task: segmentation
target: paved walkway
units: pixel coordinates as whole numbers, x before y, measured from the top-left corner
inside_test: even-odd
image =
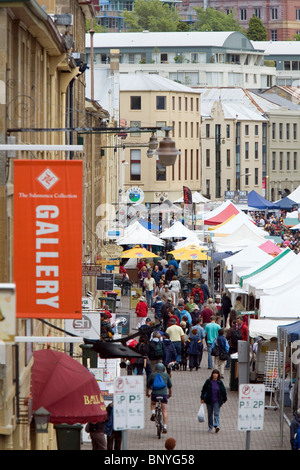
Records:
[[[197,415],[200,404],[200,393],[205,380],[210,376],[211,370],[207,370],[207,354],[204,350],[201,368],[197,371],[176,371],[172,372],[173,396],[169,401],[168,410],[168,433],[162,435],[161,440],[156,437],[155,424],[150,421],[150,398],[145,397],[145,418],[144,429],[137,431],[127,431],[127,450],[165,450],[164,445],[167,436],[176,439],[176,450],[246,450],[246,432],[238,431],[238,391],[230,391],[230,370],[225,370],[225,376],[223,380],[227,390],[228,401],[222,406],[220,416],[220,430],[218,434],[208,432],[207,423],[198,423]],[[285,420],[283,430],[283,443],[281,447],[280,428],[280,411],[268,408],[264,410],[264,429],[260,431],[251,431],[250,436],[250,450],[290,450],[289,437],[289,427]],[[119,310],[123,312],[131,312],[131,327],[135,327],[136,321],[134,312],[129,310],[129,298],[122,297],[122,306]],[[91,448],[88,444],[84,444],[83,451]],[[269,397],[267,393],[265,402],[269,405]]]

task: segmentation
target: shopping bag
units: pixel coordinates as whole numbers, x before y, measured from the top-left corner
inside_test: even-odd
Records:
[[[204,406],[202,403],[201,405],[198,412],[198,421],[201,422],[205,422],[205,417]]]

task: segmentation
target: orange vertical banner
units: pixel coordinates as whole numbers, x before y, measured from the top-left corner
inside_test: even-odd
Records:
[[[83,183],[82,168],[82,161],[76,160],[69,161],[55,160],[14,160],[14,281],[16,285],[16,314],[18,318],[59,318],[64,319],[81,318],[82,280],[82,187]]]

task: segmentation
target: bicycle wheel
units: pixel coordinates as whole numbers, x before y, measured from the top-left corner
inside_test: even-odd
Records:
[[[162,428],[162,414],[160,409],[157,409],[156,412],[156,418],[157,436],[159,440],[161,438]]]

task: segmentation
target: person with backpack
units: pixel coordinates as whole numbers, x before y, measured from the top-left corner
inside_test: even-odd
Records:
[[[163,397],[161,404],[162,408],[163,422],[163,433],[167,433],[167,408],[168,400],[172,395],[172,383],[170,377],[166,371],[165,373],[165,366],[161,363],[157,363],[155,369],[155,370],[150,376],[147,382],[146,394],[147,398],[151,396],[151,415],[150,420],[155,422],[155,409],[158,395]]]
[[[300,450],[300,409],[298,409],[294,414],[294,418],[290,425],[290,436],[291,450]]]
[[[154,371],[157,363],[162,362],[163,357],[163,353],[162,338],[161,333],[158,331],[153,331],[152,337],[149,343],[149,358],[152,372]]]
[[[241,331],[239,327],[239,319],[238,321],[237,319],[232,321],[232,325],[227,332],[226,337],[228,341],[229,345],[229,355],[231,355],[237,352],[238,350],[238,340],[242,340],[242,335]]]
[[[198,306],[201,311],[202,308],[203,303],[204,305],[204,295],[202,289],[200,288],[200,284],[196,284],[192,291],[192,297],[194,297],[194,301]]]

